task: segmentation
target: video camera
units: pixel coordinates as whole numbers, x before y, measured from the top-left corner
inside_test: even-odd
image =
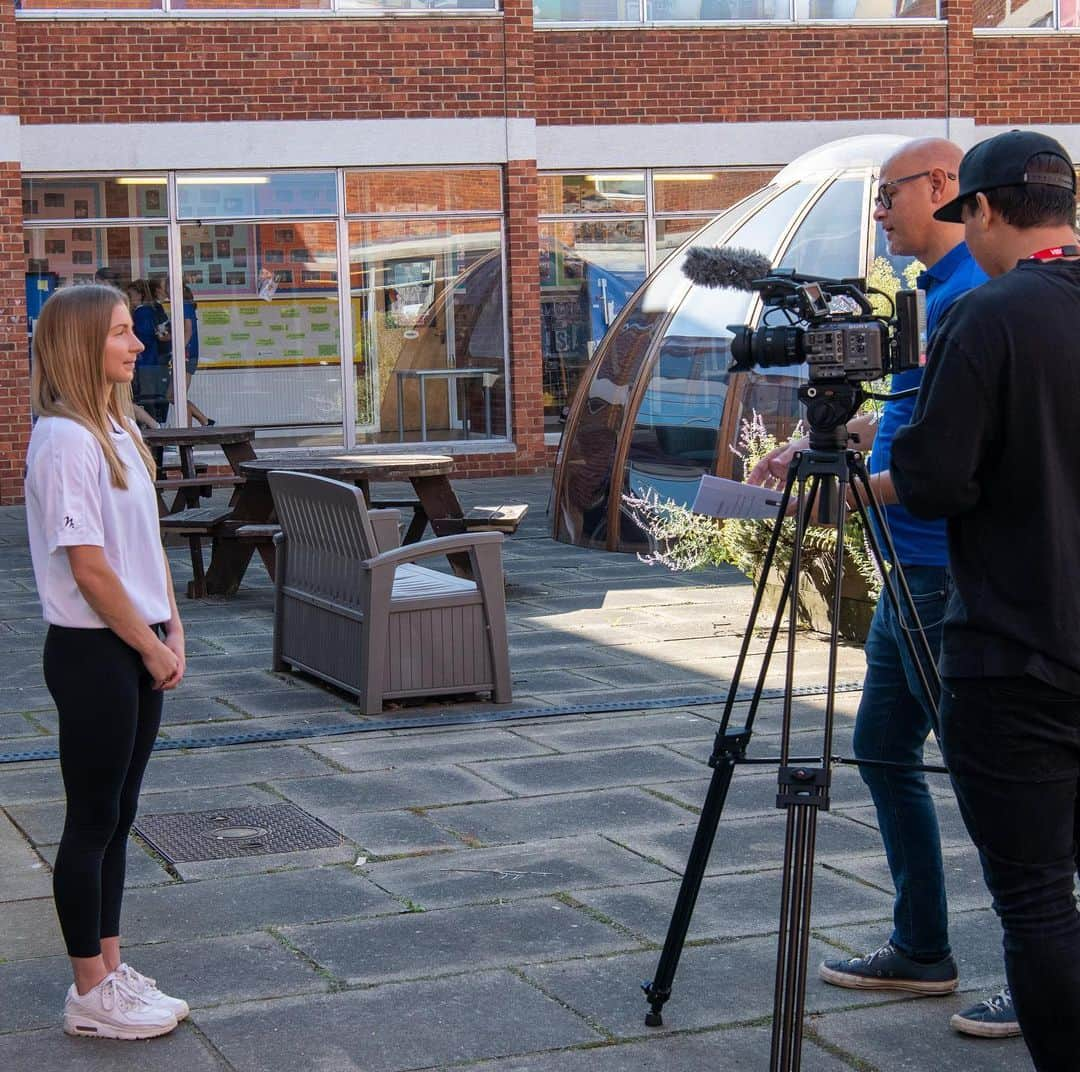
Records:
[[[862,384],[881,379],[885,375],[923,367],[926,355],[925,305],[923,291],[899,290],[894,301],[880,291],[866,289],[862,280],[835,280],[802,275],[783,269],[774,269],[748,286],[761,294],[766,310],[761,324],[756,330],[744,325],[730,325],[733,371],[807,364],[809,382]],[[880,294],[893,305],[893,316],[875,314],[869,294]],[[784,317],[785,323],[772,323],[778,314]]]

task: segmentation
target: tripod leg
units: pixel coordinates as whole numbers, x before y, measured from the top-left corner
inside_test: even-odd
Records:
[[[653,980],[642,985],[650,1006],[645,1018],[646,1025],[652,1027],[662,1026],[662,1007],[670,997],[672,984],[684,944],[734,770],[735,756],[731,753],[717,763],[712,776],[664,945]]]
[[[826,713],[820,767],[789,767],[791,723],[790,714],[791,687],[794,682],[793,650],[789,653],[777,805],[788,810],[786,829],[774,1000],[770,1072],[800,1072],[806,983],[808,968],[812,894],[818,808],[828,808],[831,746],[838,647],[839,618],[844,551],[845,503],[845,473],[836,473],[840,485],[837,505],[832,618],[829,639]],[[793,575],[797,584],[803,534],[801,523],[793,554]]]
[[[714,770],[654,978],[642,985],[651,1009],[645,1016],[646,1026],[662,1026],[662,1008],[670,997],[672,984],[684,944],[736,763],[743,756],[750,739],[754,710],[753,705],[743,729],[728,733],[728,727],[743,667],[761,603],[763,583],[758,586],[720,727],[717,734],[710,763]],[[770,655],[792,592],[798,590],[791,580],[795,557],[785,573],[784,586],[770,632],[770,641],[754,692],[754,706],[762,694]],[[773,528],[762,576],[767,576],[773,564],[786,511],[798,473],[798,462],[792,462],[777,520]],[[812,511],[816,484],[811,490],[809,500],[799,514],[799,528],[804,527]],[[793,621],[795,616],[794,604],[790,604]]]

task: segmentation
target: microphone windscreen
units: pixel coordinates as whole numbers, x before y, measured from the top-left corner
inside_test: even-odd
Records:
[[[714,248],[710,247],[691,247],[687,252],[682,268],[683,273],[695,284],[711,288],[728,288],[747,291],[754,289],[752,284],[770,273],[771,267],[770,259],[758,252],[737,247]]]

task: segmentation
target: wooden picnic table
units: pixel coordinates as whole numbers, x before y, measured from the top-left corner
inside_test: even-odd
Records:
[[[418,542],[429,522],[436,535],[453,535],[464,530],[464,514],[450,481],[454,459],[441,454],[335,454],[294,454],[273,458],[262,457],[240,462],[239,471],[246,481],[236,489],[229,525],[214,537],[212,558],[206,576],[207,594],[228,595],[236,593],[254,551],[259,549],[272,575],[273,548],[269,536],[258,541],[236,538],[237,529],[272,525],[277,521],[267,476],[273,470],[310,473],[352,483],[361,488],[370,506],[408,506],[414,513],[403,542]],[[416,503],[370,499],[370,484],[381,482],[410,482],[416,494]],[[455,571],[469,576],[469,556],[455,555],[451,560]]]
[[[159,501],[159,512],[163,515],[173,513],[184,505],[196,506],[199,498],[198,487],[215,485],[215,478],[208,475],[198,481],[194,451],[220,447],[235,477],[240,475],[240,465],[257,457],[252,444],[255,436],[255,428],[244,426],[222,426],[212,425],[180,428],[166,427],[144,430],[143,438],[152,451],[158,453],[168,447],[175,447],[179,453],[181,476],[180,481],[170,480],[164,476],[156,482]],[[178,492],[171,509],[166,505],[164,491],[174,490]],[[217,480],[217,486],[235,486],[236,480]]]
[[[200,597],[206,594],[202,552],[202,537],[214,534],[231,511],[245,478],[240,474],[239,465],[256,457],[253,445],[255,429],[247,426],[212,426],[165,427],[143,431],[143,438],[157,459],[158,479],[154,481],[163,532],[186,536],[190,549],[193,577],[188,586],[188,597]],[[232,471],[231,475],[224,476],[198,471],[194,458],[195,450],[221,448]],[[211,493],[205,489],[232,487],[233,493],[228,508],[199,508],[200,495]],[[175,447],[179,455],[181,477],[170,477],[162,461],[165,447]],[[167,503],[166,496],[169,491],[175,492],[171,505]],[[273,559],[260,549],[265,562]]]

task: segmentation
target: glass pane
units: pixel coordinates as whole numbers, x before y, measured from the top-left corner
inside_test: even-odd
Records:
[[[838,279],[862,275],[860,259],[863,215],[867,200],[864,180],[860,178],[835,181],[815,203],[795,233],[784,254],[779,266],[793,269],[799,273]]]
[[[338,10],[453,10],[498,10],[497,0],[338,0]]]
[[[174,10],[216,10],[220,9],[245,10],[292,10],[331,9],[333,0],[172,0],[170,7]]]
[[[544,408],[546,421],[556,428],[565,415],[579,381],[600,340],[645,276],[645,233],[643,221],[599,221],[540,225],[541,318]]]
[[[974,26],[979,27],[1024,28],[1053,26],[1053,0],[1021,0],[1017,3],[1012,0],[976,0],[974,7]],[[1065,4],[1071,4],[1075,12],[1075,0],[1062,0],[1063,16],[1065,12]]]
[[[1080,28],[1080,5],[1078,5],[1077,0],[1059,0],[1059,26],[1062,28],[1069,28],[1073,29]]]
[[[111,283],[127,295],[132,307],[136,333],[145,346],[137,361],[133,393],[141,407],[140,418],[149,426],[167,419],[172,397],[171,378],[172,343],[167,299],[168,237],[165,226],[78,227],[25,230],[27,316],[31,333],[41,305],[58,286],[101,281]]]
[[[422,442],[506,437],[506,362],[503,297],[501,220],[495,218],[478,220],[419,220],[367,221],[350,224],[349,233],[354,366],[357,397],[358,439],[368,442]]]
[[[643,172],[613,173],[588,174],[543,174],[539,176],[539,214],[553,215],[599,212],[608,213],[645,213],[645,176]]]
[[[50,10],[73,11],[100,10],[160,10],[163,6],[161,0],[21,0],[17,0],[15,6],[17,10]]]
[[[538,0],[534,5],[534,21],[539,22],[549,21],[584,22],[640,22],[643,17],[642,8],[646,0]]]
[[[337,214],[337,186],[334,171],[298,172],[230,173],[200,175],[182,174],[177,177],[179,212],[180,218],[201,220],[206,218],[276,216],[323,216]]]
[[[29,177],[22,182],[23,217],[25,221],[139,218],[167,217],[167,182],[164,175],[86,178]]]
[[[800,20],[827,20],[832,19],[850,21],[866,19],[921,18],[934,18],[938,17],[937,0],[796,0],[796,17]]]
[[[192,300],[187,358],[189,400],[220,425],[255,425],[261,429],[259,440],[267,446],[342,444],[342,415],[336,225],[292,220],[258,224],[222,224],[187,225],[181,228],[181,253],[184,275]]]
[[[366,214],[391,213],[431,213],[449,211],[501,212],[501,172],[497,169],[390,170],[348,171],[345,176],[346,210],[350,213]]]
[[[754,21],[759,20],[789,20],[789,0],[651,0],[652,18],[658,21],[700,20],[704,21],[723,20]]]
[[[715,215],[767,184],[776,173],[776,169],[753,169],[749,168],[707,172],[655,172],[653,177],[654,187],[654,207],[657,214],[669,213],[706,212]]]
[[[710,217],[689,217],[685,218],[661,220],[656,220],[656,255],[658,264],[678,248],[699,229],[709,222]]]

